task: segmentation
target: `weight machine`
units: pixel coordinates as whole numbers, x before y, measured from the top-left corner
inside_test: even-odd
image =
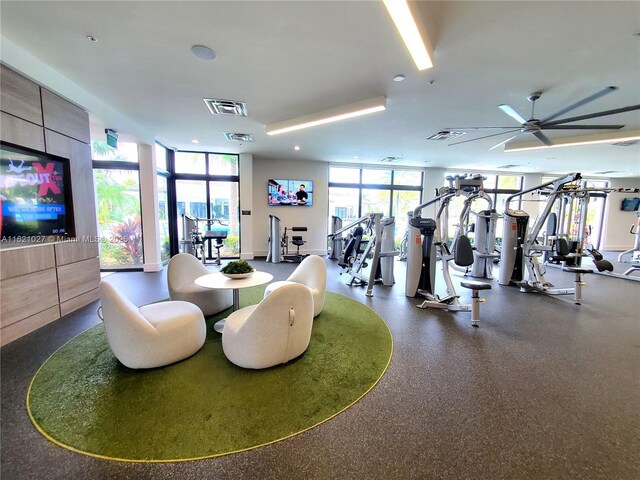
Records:
[[[478,174],[470,176],[459,176],[459,195],[464,196],[465,200],[459,217],[459,221],[449,248],[453,252],[454,243],[461,236],[467,236],[469,232],[474,232],[473,251],[474,260],[471,267],[460,267],[454,263],[449,266],[466,274],[470,273],[472,277],[492,279],[493,259],[500,257],[495,252],[496,226],[499,216],[493,206],[493,200],[484,190],[483,182],[485,178]],[[478,200],[484,200],[487,204],[487,208],[478,212],[472,212],[471,207]],[[470,227],[469,223],[472,213],[476,216],[474,224]],[[441,236],[446,239],[447,234]]]
[[[183,214],[183,239],[181,242],[184,252],[191,254],[202,261],[203,264],[207,265],[207,259],[212,259],[211,264],[221,265],[221,255],[220,251],[224,245],[224,241],[227,237],[227,230],[215,230],[211,228],[216,223],[222,226],[227,226],[218,219],[213,219],[193,217],[187,214]],[[211,257],[207,257],[206,246],[208,242],[211,251],[215,248],[217,252],[216,258]],[[208,229],[203,233],[199,230],[199,222],[206,222]]]
[[[618,258],[618,262],[622,263],[626,263],[624,259],[625,255],[631,254],[631,261],[634,265],[626,271],[625,271],[623,275],[628,275],[634,271],[640,269],[640,211],[636,215],[635,233],[634,230],[634,225],[632,225],[629,233],[636,236],[635,237],[634,247],[619,254]]]
[[[470,197],[483,192],[481,175],[469,176],[446,177],[450,185],[438,189],[436,197],[416,207],[409,222],[411,229],[408,242],[405,295],[409,297],[422,296],[426,298],[418,307],[423,308],[433,307],[453,311],[472,311],[472,323],[475,327],[479,318],[479,305],[481,301],[477,291],[492,288],[489,284],[478,282],[461,282],[462,287],[473,289],[473,304],[461,304],[449,273],[449,262],[454,261],[459,267],[470,267],[474,261],[473,251],[468,236],[460,234],[455,240],[451,249],[447,242],[447,220],[449,203],[453,197],[459,196],[464,192]],[[447,296],[441,299],[435,292],[435,275],[436,257],[440,258],[443,277],[446,285]],[[433,204],[439,204],[435,220],[421,217],[422,209]],[[458,227],[458,234],[465,230],[462,220]]]
[[[399,254],[394,245],[394,239],[395,221],[393,217],[383,217],[382,213],[375,213],[365,215],[327,236],[331,242],[335,242],[343,233],[352,228],[354,229],[346,245],[342,259],[339,259],[339,265],[344,268],[349,279],[346,285],[353,286],[367,286],[366,296],[373,297],[373,287],[376,282],[381,282],[386,286],[392,286],[395,282],[393,272],[393,257]],[[370,269],[368,275],[363,274],[363,270],[369,265]],[[369,234],[368,240],[363,239],[365,231]]]
[[[507,198],[505,205],[504,227],[503,234],[503,246],[500,259],[500,266],[499,285],[508,285],[512,283],[519,285],[521,292],[538,292],[554,295],[574,294],[574,303],[581,304],[582,275],[593,271],[579,266],[565,265],[562,270],[575,274],[575,288],[557,288],[545,279],[543,270],[537,259],[546,252],[551,252],[555,250],[560,260],[566,262],[581,255],[581,251],[571,253],[564,238],[559,243],[560,247],[539,243],[538,236],[556,201],[568,192],[577,193],[578,189],[576,182],[581,179],[580,173],[571,173],[538,186],[515,194]],[[528,213],[521,210],[509,209],[510,203],[513,199],[537,190],[545,190],[548,194],[548,199],[544,208],[529,231],[527,231],[529,217]],[[581,215],[581,225],[586,219],[586,207]],[[525,268],[527,273],[527,280],[523,279]]]
[[[306,243],[301,235],[291,235],[291,243],[297,247],[295,254],[289,254],[289,239],[288,230],[295,232],[307,231],[307,227],[285,227],[284,233],[281,236],[280,219],[273,215],[269,215],[269,226],[268,251],[266,261],[274,263],[286,262],[299,263],[308,254],[300,254],[299,247]]]

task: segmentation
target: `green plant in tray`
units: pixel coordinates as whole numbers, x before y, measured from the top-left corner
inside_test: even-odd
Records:
[[[243,260],[238,260],[236,261],[232,261],[223,267],[222,267],[220,271],[225,274],[241,274],[250,273],[254,271],[253,267],[251,267],[247,261]]]

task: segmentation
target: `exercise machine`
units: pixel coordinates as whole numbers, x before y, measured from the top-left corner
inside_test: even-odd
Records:
[[[221,226],[226,226],[218,219],[213,219],[193,217],[187,214],[183,214],[183,233],[184,237],[181,242],[184,252],[194,255],[205,264],[209,263],[217,265],[221,265],[221,254],[220,250],[224,247],[224,241],[227,237],[227,230],[215,229],[211,227],[217,223]],[[204,233],[200,231],[199,222],[206,222],[207,228]],[[209,246],[209,250],[212,254],[214,247],[216,250],[216,257],[207,256],[207,243]],[[207,262],[207,260],[212,260],[212,262]]]
[[[280,263],[282,260],[281,256],[280,239],[280,218],[273,215],[269,215],[269,226],[268,249],[267,255],[266,262],[276,263]]]
[[[479,174],[458,176],[458,193],[465,198],[459,218],[458,224],[449,248],[453,252],[453,243],[461,236],[466,236],[470,233],[474,232],[473,247],[474,262],[470,267],[462,267],[452,263],[450,267],[476,278],[483,278],[492,279],[493,261],[500,256],[495,253],[496,227],[499,216],[493,206],[493,200],[484,190],[484,177]],[[478,212],[472,212],[473,203],[483,199],[487,204],[487,208]],[[476,221],[470,225],[471,213]],[[448,233],[443,233],[441,237],[446,238]]]
[[[620,253],[618,256],[618,262],[622,263],[626,263],[624,256],[631,254],[631,262],[640,262],[640,212],[636,212],[636,224],[631,226],[629,234],[635,235],[635,240],[633,248]],[[635,226],[635,232],[633,231]],[[627,275],[626,271],[624,275]],[[631,272],[634,268],[632,267]]]
[[[333,260],[339,260],[343,253],[343,245],[344,245],[342,233],[336,235],[335,232],[342,229],[342,225],[343,223],[341,218],[337,216],[331,216],[331,232],[333,236],[331,237],[329,252],[329,258]]]
[[[306,242],[301,235],[292,235],[290,243],[296,247],[296,254],[289,254],[289,241],[288,230],[295,232],[306,232],[308,227],[285,227],[281,242],[282,253],[281,260],[285,262],[300,263],[309,254],[300,254],[300,246],[306,244]]]
[[[465,268],[471,266],[475,260],[469,238],[465,235],[458,235],[450,249],[447,243],[447,217],[449,204],[452,198],[460,195],[462,191],[480,191],[482,179],[464,176],[447,177],[449,185],[438,189],[436,197],[416,207],[410,222],[411,229],[408,244],[405,295],[411,297],[421,296],[426,299],[417,306],[421,308],[438,308],[453,311],[473,311],[472,323],[475,327],[479,318],[479,290],[492,288],[489,284],[477,282],[466,282],[465,287],[473,290],[473,305],[461,304],[449,272],[449,262],[453,261],[459,266]],[[440,257],[443,278],[446,286],[447,296],[442,298],[436,293],[435,282],[436,258]],[[436,219],[422,217],[422,209],[434,204],[438,205]],[[459,225],[458,232],[463,231]]]
[[[517,284],[522,292],[538,292],[553,295],[563,295],[570,294],[574,296],[574,303],[581,304],[581,297],[582,275],[593,272],[589,269],[566,264],[568,260],[580,254],[571,253],[565,238],[553,245],[539,243],[538,236],[556,201],[566,192],[577,190],[576,183],[581,179],[580,173],[571,173],[530,189],[514,194],[506,199],[505,207],[503,237],[503,247],[501,251],[499,285]],[[543,277],[545,272],[538,259],[544,252],[554,251],[558,254],[556,258],[565,262],[564,271],[575,273],[574,288],[557,288]],[[528,227],[529,214],[525,211],[510,208],[511,201],[527,193],[543,189],[549,195],[545,206],[529,231]],[[524,273],[526,268],[527,275],[526,280]],[[586,209],[584,215],[586,219]]]
[[[408,217],[407,222],[407,226],[405,230],[404,234],[399,247],[399,252],[398,261],[406,261],[407,259],[408,241],[411,227],[409,223],[410,219],[413,218],[413,210],[406,213]]]
[[[300,246],[304,245],[306,242],[301,235],[291,235],[291,244],[296,246],[296,254],[289,254],[289,236],[288,231],[297,232],[307,231],[307,227],[285,227],[284,233],[281,235],[280,218],[273,215],[269,215],[269,231],[267,257],[265,261],[273,263],[288,262],[299,263],[308,254],[301,254],[299,250]]]
[[[337,236],[353,228],[348,240],[342,256],[339,260],[339,264],[345,271],[340,274],[345,273],[348,277],[347,286],[367,286],[366,296],[373,297],[373,288],[375,283],[381,283],[386,286],[392,286],[395,281],[393,273],[393,257],[399,254],[394,244],[395,219],[391,217],[383,217],[382,213],[371,213],[363,216],[329,235],[330,241],[334,241]],[[366,267],[371,267],[367,275],[364,271]]]

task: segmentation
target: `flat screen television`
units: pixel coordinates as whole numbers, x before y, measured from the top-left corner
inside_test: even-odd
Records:
[[[638,211],[640,207],[640,197],[630,197],[622,199],[622,203],[621,206],[621,210],[626,211]]]
[[[1,218],[0,237],[3,242],[32,243],[43,237],[52,236],[74,236],[72,202],[70,180],[69,161],[64,158],[0,142],[0,214]]]
[[[292,179],[288,180],[282,179],[269,179],[268,184],[268,205],[273,206],[312,206],[313,202],[313,181],[309,180],[300,180]]]

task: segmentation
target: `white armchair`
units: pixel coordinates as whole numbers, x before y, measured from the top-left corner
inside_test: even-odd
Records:
[[[169,295],[171,300],[177,300],[189,302],[198,306],[202,311],[205,316],[213,315],[233,305],[232,290],[213,290],[198,286],[194,282],[196,278],[211,273],[195,256],[184,253],[180,253],[171,258],[167,270],[167,276]]]
[[[102,317],[109,346],[116,358],[124,365],[133,369],[155,368],[182,360],[194,354],[203,346],[206,335],[206,324],[201,310],[193,304],[181,301],[160,302],[138,308],[110,283],[102,281],[100,285],[100,293],[102,308]]]
[[[321,312],[323,308],[326,288],[327,269],[324,261],[320,256],[314,255],[310,255],[303,260],[286,281],[280,281],[269,284],[265,290],[264,294],[265,298],[277,289],[285,285],[294,284],[302,284],[307,286],[312,292],[314,303],[314,317],[318,316]]]
[[[281,287],[262,300],[259,304],[246,307],[234,312],[226,319],[222,335],[222,345],[225,356],[233,363],[243,368],[262,369],[285,363],[301,355],[308,347],[311,335],[313,320],[313,299],[310,290],[302,285],[293,283]]]

